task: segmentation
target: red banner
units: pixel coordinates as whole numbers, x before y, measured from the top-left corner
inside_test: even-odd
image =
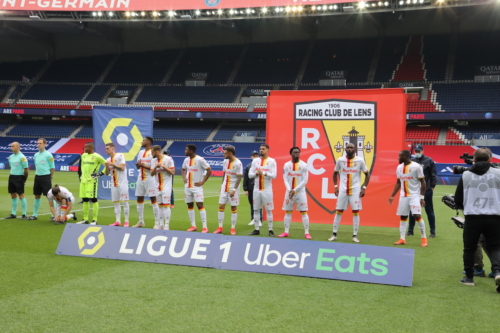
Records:
[[[354,143],[357,148],[357,155],[363,159],[371,173],[371,179],[365,196],[362,201],[361,225],[395,227],[399,225],[399,220],[396,215],[397,201],[391,207],[387,202],[396,181],[396,170],[400,150],[404,149],[406,96],[402,89],[376,89],[369,90],[301,91],[272,91],[268,100],[267,125],[266,131],[270,150],[270,156],[276,159],[278,166],[278,177],[273,183],[275,206],[281,208],[285,193],[285,186],[281,175],[284,164],[291,159],[289,153],[290,147],[297,146],[301,148],[301,160],[308,164],[309,178],[307,188],[310,222],[315,223],[332,223],[337,200],[335,196],[332,176],[337,159],[344,155],[344,147],[349,143]],[[341,223],[350,224],[352,220],[350,211],[345,215]],[[300,215],[294,211],[294,221],[300,221]]]
[[[248,0],[244,1],[238,0],[185,0],[181,1],[175,0],[0,0],[0,10],[21,10],[44,11],[149,11],[178,10],[196,10],[219,9],[242,8],[288,6],[311,5],[322,5],[338,3],[355,2],[351,0]]]

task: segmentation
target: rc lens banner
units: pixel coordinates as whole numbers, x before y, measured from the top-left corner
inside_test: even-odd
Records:
[[[114,143],[116,153],[122,153],[126,159],[127,167],[127,173],[129,185],[129,197],[131,200],[135,199],[135,188],[138,172],[135,165],[136,158],[141,148],[141,144],[144,137],[153,135],[153,119],[154,113],[151,107],[133,108],[107,107],[99,107],[95,106],[93,113],[93,122],[95,151],[101,155],[106,159],[109,157],[106,153],[105,146],[108,143]],[[98,199],[111,200],[111,178],[108,176],[103,176],[98,179],[99,190],[98,195]]]

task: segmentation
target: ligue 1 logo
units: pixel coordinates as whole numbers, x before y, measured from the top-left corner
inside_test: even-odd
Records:
[[[203,153],[208,156],[223,156],[225,147],[230,146],[232,145],[228,144],[214,144],[208,146],[203,149]]]
[[[335,200],[331,200],[331,204],[325,205],[324,199],[336,199],[331,182],[331,176],[338,159],[346,154],[345,148],[349,144],[355,144],[357,157],[363,159],[370,173],[375,163],[376,137],[376,103],[363,101],[333,100],[323,100],[307,102],[295,103],[294,145],[303,148],[301,159],[307,162],[309,171],[309,180],[323,185],[316,190],[307,188],[307,192],[310,198],[319,205],[322,209],[331,214],[335,212]],[[364,182],[363,175],[360,181]]]
[[[219,5],[221,0],[204,0],[206,6],[210,7],[214,7],[218,5]]]

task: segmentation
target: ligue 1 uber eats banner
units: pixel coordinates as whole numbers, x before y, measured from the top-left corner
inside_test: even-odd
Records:
[[[106,226],[94,226],[67,224],[55,254],[74,256],[192,266],[231,270],[312,277],[404,286],[412,286],[414,250],[409,249],[353,244],[260,237],[232,236],[136,228],[122,228]]]
[[[354,2],[354,0],[248,0],[244,1],[238,0],[185,0],[181,1],[175,0],[31,0],[0,0],[0,10],[24,10],[47,11],[106,11],[110,10],[115,11],[146,11],[153,10],[157,11],[168,10],[194,10],[213,9],[236,8],[261,7],[287,6],[304,5],[316,5],[346,2]]]
[[[153,110],[149,107],[126,108],[114,107],[99,107],[95,106],[93,114],[93,123],[95,152],[99,153],[106,160],[109,156],[106,154],[105,145],[111,142],[115,144],[115,152],[124,154],[127,166],[127,173],[129,185],[129,197],[131,200],[135,199],[135,188],[138,172],[135,165],[137,155],[141,149],[141,145],[142,141],[145,136],[153,136]],[[98,193],[98,199],[111,200],[111,177],[107,176],[101,176],[98,181],[99,188]]]
[[[399,220],[396,216],[397,200],[391,207],[387,202],[396,181],[396,171],[399,151],[404,149],[406,95],[402,89],[323,91],[272,91],[268,100],[267,125],[267,140],[270,146],[270,156],[276,158],[280,171],[286,162],[290,160],[289,149],[294,146],[302,148],[301,159],[308,164],[309,180],[307,187],[310,220],[314,223],[333,223],[337,199],[335,195],[332,177],[336,162],[344,153],[345,146],[352,142],[357,148],[357,155],[364,159],[371,174],[371,179],[362,202],[361,225],[394,227],[399,226]],[[285,194],[285,187],[280,178],[273,182],[275,204],[281,202]],[[351,209],[343,217],[342,223],[352,224]],[[300,221],[300,216],[294,211],[294,221]],[[364,174],[360,182],[364,182]]]

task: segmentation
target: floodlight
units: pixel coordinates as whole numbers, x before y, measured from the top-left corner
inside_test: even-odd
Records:
[[[108,12],[108,16],[112,17],[114,15],[113,12]]]
[[[358,8],[365,8],[366,6],[365,2],[361,2],[363,1],[359,2],[358,6],[360,7]]]
[[[268,8],[267,7],[263,7],[262,9],[261,7],[261,12],[263,13],[267,13],[268,12]]]

